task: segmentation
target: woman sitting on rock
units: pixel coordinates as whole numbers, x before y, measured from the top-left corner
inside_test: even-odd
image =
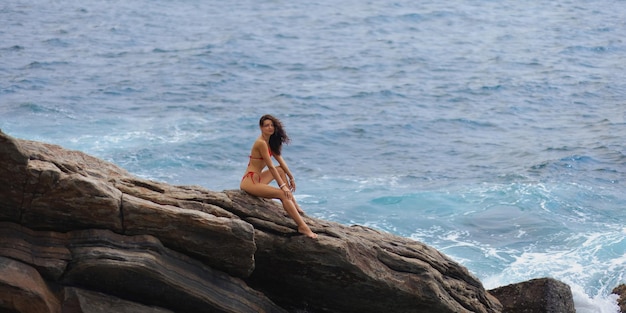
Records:
[[[276,118],[270,115],[263,115],[259,122],[261,134],[254,143],[252,147],[246,172],[241,181],[240,186],[241,189],[252,195],[265,198],[280,199],[285,210],[297,224],[299,232],[311,238],[317,238],[317,234],[313,233],[299,213],[303,213],[294,198],[292,193],[296,188],[295,180],[287,165],[281,155],[282,144],[290,141],[280,121]],[[275,179],[279,187],[277,188],[269,185]],[[279,166],[274,166],[271,157],[278,161]],[[266,165],[268,169],[263,171]]]

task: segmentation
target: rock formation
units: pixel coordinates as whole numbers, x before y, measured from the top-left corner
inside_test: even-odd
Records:
[[[562,282],[549,278],[544,278],[540,279],[534,279],[526,282],[500,287],[489,292],[498,298],[503,306],[503,313],[538,313],[542,312],[549,313],[575,313],[573,298],[570,287]]]
[[[12,138],[0,131],[0,312],[238,312],[470,312],[491,313],[502,312],[500,302],[484,289],[481,283],[463,267],[431,247],[415,241],[360,226],[349,226],[307,217],[306,221],[320,237],[315,240],[299,235],[293,222],[275,201],[256,198],[238,190],[216,192],[193,186],[177,186],[141,179],[112,164],[77,151],[70,151],[54,145]]]

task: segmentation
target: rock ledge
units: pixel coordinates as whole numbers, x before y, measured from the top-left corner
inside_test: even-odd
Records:
[[[467,269],[425,244],[360,226],[349,226],[307,217],[306,221],[320,237],[313,241],[298,234],[292,221],[275,201],[256,198],[238,190],[216,192],[193,186],[174,186],[135,177],[115,165],[77,151],[66,150],[59,146],[13,138],[0,131],[0,311],[15,312],[320,312],[502,312],[502,306]]]

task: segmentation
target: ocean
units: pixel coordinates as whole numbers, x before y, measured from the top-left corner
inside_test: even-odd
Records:
[[[626,0],[572,0],[363,1],[315,1],[85,0],[4,0],[0,8],[0,129],[11,136],[57,144],[110,161],[141,177],[179,185],[197,185],[213,190],[237,189],[247,163],[251,144],[259,134],[258,121],[262,114],[272,114],[281,119],[292,141],[282,152],[298,182],[297,199],[308,215],[345,224],[360,224],[427,243],[467,267],[488,289],[540,277],[552,277],[570,284],[578,313],[618,312],[612,289],[626,280],[626,42]]]

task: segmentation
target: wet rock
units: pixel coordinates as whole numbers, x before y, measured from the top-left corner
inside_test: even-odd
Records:
[[[488,291],[499,300],[503,307],[502,313],[575,313],[573,298],[570,287],[566,284],[551,278],[540,278],[521,283],[513,284]]]

